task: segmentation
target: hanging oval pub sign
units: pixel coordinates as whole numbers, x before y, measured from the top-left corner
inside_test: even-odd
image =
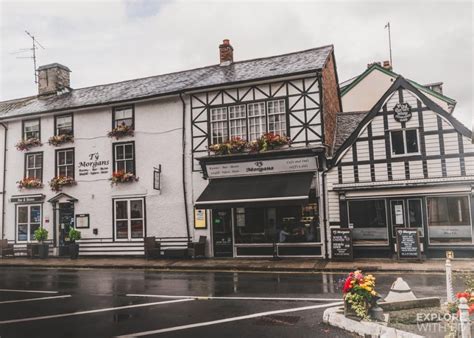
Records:
[[[411,119],[412,115],[411,106],[407,103],[397,103],[393,109],[394,109],[394,117],[396,121],[401,123],[403,122],[407,122]]]

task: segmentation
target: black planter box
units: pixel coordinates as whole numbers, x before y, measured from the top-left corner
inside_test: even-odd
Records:
[[[75,243],[72,243],[71,245],[70,243],[68,248],[69,254],[71,259],[77,259],[79,254],[79,244]]]
[[[40,243],[42,244],[38,244],[38,252],[39,258],[44,259],[48,257],[49,255],[49,244]]]

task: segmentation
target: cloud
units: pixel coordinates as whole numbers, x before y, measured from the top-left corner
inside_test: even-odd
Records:
[[[290,52],[334,43],[340,81],[362,73],[369,62],[385,60],[389,58],[386,23],[391,21],[393,49],[394,71],[420,83],[444,81],[445,94],[457,100],[455,115],[466,124],[470,125],[473,104],[472,51],[472,5],[470,1],[364,1],[299,2],[295,1],[174,1],[129,0],[117,1],[0,2],[1,51],[0,70],[0,100],[36,94],[33,76],[31,60],[15,58],[10,52],[30,46],[31,41],[24,33],[25,29],[31,31],[47,49],[38,51],[39,65],[58,61],[72,69],[72,85],[76,88],[148,76],[218,63],[218,44],[225,38],[229,38],[235,49],[235,59],[241,60]]]

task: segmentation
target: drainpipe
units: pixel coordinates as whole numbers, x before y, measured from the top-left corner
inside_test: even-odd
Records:
[[[5,188],[6,182],[6,162],[7,140],[7,133],[8,129],[6,125],[4,123],[0,123],[0,124],[4,129],[4,139],[3,160],[3,166],[4,164],[3,172],[2,195],[2,213],[1,218],[2,226],[1,235],[1,239],[5,239],[5,198],[6,192]]]
[[[186,158],[186,105],[182,95],[182,93],[179,94],[182,104],[182,181],[183,193],[184,205],[186,225],[186,229],[187,233],[188,241],[190,241],[190,229],[189,224],[188,205],[187,201],[186,180],[186,165],[185,167]]]

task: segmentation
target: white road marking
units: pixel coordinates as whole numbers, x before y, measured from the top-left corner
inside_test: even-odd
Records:
[[[56,291],[52,291],[34,290],[25,290],[7,289],[0,289],[0,292],[9,292],[34,293],[41,293],[52,294],[56,294],[60,292]]]
[[[12,303],[27,302],[44,300],[48,300],[62,298],[68,298],[72,296],[70,295],[63,295],[59,296],[45,297],[33,298],[16,300],[0,301],[0,304],[7,304]]]
[[[96,313],[111,311],[114,311],[126,309],[143,307],[147,307],[156,305],[160,305],[181,302],[192,301],[192,299],[180,299],[176,300],[157,302],[151,303],[139,304],[107,308],[92,310],[80,311],[76,312],[51,315],[34,317],[26,318],[14,319],[10,320],[0,321],[0,325],[2,324],[6,324],[23,322],[41,320],[65,317]]]
[[[324,301],[342,301],[342,298],[302,298],[280,297],[229,297],[207,296],[194,296],[172,295],[165,295],[143,294],[126,294],[126,296],[135,297],[143,297],[162,298],[183,299],[206,300],[252,300],[275,301],[319,301],[317,302]]]
[[[302,311],[320,308],[334,306],[343,304],[340,302],[335,302],[333,303],[321,304],[317,305],[309,306],[287,309],[264,312],[256,313],[248,315],[240,316],[211,321],[192,324],[173,327],[142,332],[134,333],[127,335],[117,336],[116,338],[134,337],[151,335],[154,334],[158,334],[167,332],[176,331],[194,328],[219,324],[230,322],[243,320],[260,317],[276,314],[294,312]]]

